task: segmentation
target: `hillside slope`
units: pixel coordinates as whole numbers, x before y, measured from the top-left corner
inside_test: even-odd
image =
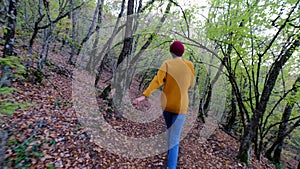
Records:
[[[52,57],[55,66],[49,66],[45,68],[46,75],[48,80],[43,80],[41,84],[34,84],[30,82],[16,82],[12,85],[18,89],[14,94],[15,101],[23,102],[27,101],[36,104],[22,111],[18,110],[13,115],[1,128],[9,128],[9,137],[7,141],[7,152],[5,158],[5,165],[11,168],[23,167],[27,166],[30,168],[139,168],[161,168],[166,155],[166,153],[142,159],[132,159],[119,156],[110,152],[91,141],[91,137],[80,124],[74,108],[72,106],[72,80],[70,76],[74,67],[64,64],[66,59],[57,55]],[[185,138],[181,141],[181,145],[179,159],[179,168],[204,168],[202,169],[225,168],[252,168],[265,169],[273,168],[273,165],[269,163],[263,158],[261,162],[255,160],[251,160],[251,164],[247,166],[238,162],[236,157],[239,143],[234,139],[219,129],[215,130],[208,140],[202,143],[198,141],[199,133],[204,124],[196,123]],[[119,131],[131,135],[147,135],[160,132],[165,130],[163,123],[162,116],[149,124],[132,123],[127,119],[115,117],[113,112],[102,112],[109,123],[119,127]],[[105,101],[98,99],[100,105],[108,107]],[[103,77],[102,81],[109,78],[110,77]],[[108,108],[105,110],[112,110]]]

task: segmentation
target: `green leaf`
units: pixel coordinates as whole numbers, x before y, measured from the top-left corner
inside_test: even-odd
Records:
[[[0,95],[7,95],[10,94],[8,95],[12,94],[12,92],[16,91],[16,88],[4,87],[2,88],[0,88]]]

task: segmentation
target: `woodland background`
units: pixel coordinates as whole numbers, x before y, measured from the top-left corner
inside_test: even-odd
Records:
[[[231,0],[210,0],[206,2],[165,0],[121,0],[115,1],[93,0],[1,0],[0,5],[0,57],[1,72],[0,89],[0,141],[0,167],[8,168],[160,168],[166,154],[144,159],[127,159],[111,153],[91,142],[90,137],[81,125],[72,106],[72,91],[73,69],[80,67],[95,75],[94,84],[97,90],[99,107],[106,119],[113,126],[119,126],[119,130],[130,135],[139,135],[146,136],[165,129],[161,118],[145,126],[127,121],[113,106],[122,104],[128,93],[131,99],[139,95],[155,75],[158,66],[166,59],[170,58],[168,47],[174,39],[181,40],[186,46],[184,58],[194,63],[196,75],[195,86],[190,93],[193,97],[191,104],[199,106],[197,123],[190,133],[182,142],[179,164],[179,168],[248,168],[300,168],[300,106],[300,73],[300,4],[300,0],[273,0],[269,1]],[[217,130],[202,144],[194,142],[211,113],[218,111],[219,118]],[[213,93],[224,93],[226,101],[224,110],[214,105],[216,101]],[[113,100],[113,90],[121,95]],[[145,103],[140,109],[146,110],[150,103]],[[220,83],[225,81],[226,88],[220,87]]]

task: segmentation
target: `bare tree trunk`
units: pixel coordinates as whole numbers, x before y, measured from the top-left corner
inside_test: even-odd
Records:
[[[95,9],[92,22],[89,28],[88,32],[81,42],[79,48],[77,52],[77,56],[79,54],[84,43],[88,41],[93,33],[94,33],[94,30],[93,30],[95,26],[97,17],[98,17],[98,21],[96,27],[97,28],[95,29],[100,28],[100,24],[102,23],[102,13],[104,0],[97,0],[97,4]],[[96,31],[97,33],[97,30],[95,30]]]
[[[49,29],[45,29],[44,32],[45,35],[44,40],[44,44],[43,44],[41,53],[39,57],[38,63],[38,67],[39,69],[43,69],[44,65],[47,61],[47,60],[49,45],[52,39],[52,36],[55,25],[51,25]]]
[[[27,64],[32,65],[33,61],[32,54],[32,50],[35,39],[39,31],[39,30],[43,30],[48,28],[54,25],[62,19],[70,15],[71,12],[76,10],[82,7],[86,2],[83,2],[79,5],[75,7],[71,10],[65,11],[66,7],[70,2],[70,0],[63,1],[63,4],[60,5],[59,13],[55,19],[52,19],[48,16],[50,16],[49,12],[47,15],[48,19],[49,22],[46,24],[41,26],[39,25],[45,16],[45,15],[43,12],[42,5],[43,3],[46,9],[46,12],[49,11],[49,2],[45,0],[40,0],[39,3],[39,18],[35,21],[34,26],[33,32],[31,38],[29,42],[28,49],[28,54],[32,62]]]
[[[121,52],[118,58],[117,65],[117,67],[121,64],[123,60],[131,54],[133,38],[132,36],[133,30],[133,20],[134,4],[134,0],[128,0],[127,9],[127,17],[125,33],[125,37],[123,47]]]
[[[133,66],[146,49],[147,49],[152,42],[153,39],[156,33],[159,32],[162,25],[166,19],[171,7],[171,2],[169,2],[167,6],[164,14],[160,21],[160,22],[156,28],[156,32],[155,32],[152,34],[150,36],[141,48],[130,60],[129,65]],[[115,84],[118,85],[116,88],[123,89],[121,94],[125,92],[127,92],[119,85],[123,85],[121,84]],[[122,63],[123,59],[125,59],[126,58],[119,57],[117,63]],[[111,84],[104,89],[105,93],[108,93],[106,89],[111,89]],[[148,5],[152,4],[153,2],[154,1],[149,1],[146,7],[144,7],[141,11],[147,7],[149,7]],[[125,72],[122,72],[120,76],[126,75],[125,74]],[[121,100],[122,98],[122,96],[118,96],[121,98],[117,98],[117,100]],[[107,97],[107,95],[103,95],[104,91],[101,95]],[[102,62],[104,60],[103,58]],[[115,81],[117,81],[116,79]],[[127,84],[126,86],[128,86]],[[123,87],[125,87],[124,85]]]
[[[35,18],[35,21],[32,36],[31,34],[31,39],[29,40],[28,51],[27,55],[29,56],[30,60],[27,64],[28,66],[32,66],[33,64],[33,50],[32,52],[33,48],[33,45],[36,37],[38,33],[39,29],[38,27],[40,22],[42,21],[45,16],[45,14],[43,12],[42,8],[42,4],[41,0],[39,0],[38,7],[39,18],[36,20]]]
[[[125,94],[130,85],[131,80],[127,78],[132,76],[133,71],[134,73],[134,69],[136,62],[144,51],[146,50],[153,40],[154,34],[151,34],[150,36],[139,52],[132,57],[128,58],[130,55],[131,57],[132,47],[133,37],[131,37],[125,36],[125,39],[123,49],[118,59],[117,63],[117,67],[119,66],[118,70],[122,72],[119,73],[120,80],[116,75],[115,77],[117,78],[113,81],[117,82],[115,88],[116,86],[116,91],[114,92],[118,93],[118,98],[115,98],[116,102],[116,104],[120,105],[122,107],[123,102],[122,101]],[[167,17],[171,7],[171,2],[169,2],[164,13],[164,14],[160,20],[160,21],[156,28],[156,32],[159,32],[162,26],[162,25]],[[123,71],[121,66],[124,66],[120,63],[127,57],[127,67],[132,67],[128,69],[125,69],[125,71]],[[127,17],[130,16],[128,19],[130,19],[128,25],[125,26],[127,27],[128,26],[132,29],[133,16],[131,16],[133,11],[129,13],[131,14],[129,16],[127,12]],[[132,30],[129,32],[125,31],[126,36],[127,35],[133,34]],[[127,3],[131,3],[133,7],[134,3],[135,2],[129,2]],[[132,10],[134,9],[129,9]],[[122,83],[117,83],[120,82]]]
[[[195,82],[192,92],[193,90],[192,101],[191,99],[192,107],[193,107],[197,104],[196,101],[198,97],[199,99],[199,95],[197,98],[197,92],[200,93],[201,91],[198,92],[197,89],[199,85],[199,78],[198,74],[199,74],[198,64],[195,64],[194,71],[195,69],[195,78],[196,76],[195,81]]]
[[[111,49],[110,48],[112,42],[117,33],[126,25],[123,25],[118,28],[119,23],[123,13],[125,5],[125,0],[123,0],[122,3],[121,10],[118,16],[113,32],[112,36],[109,39],[105,44],[101,52],[100,53],[104,56],[101,62],[99,67],[98,67],[96,76],[95,85],[97,85],[103,70],[105,64],[108,59],[107,57],[109,56],[108,53],[109,53]],[[148,1],[145,7],[142,8],[142,0],[140,0],[139,3],[138,10],[137,8],[136,22],[134,26],[133,27],[133,33],[136,32],[137,29],[139,24],[138,21],[138,17],[140,13],[149,7],[150,7],[150,5],[154,3],[154,0]],[[135,53],[139,38],[139,35],[136,39],[131,53]],[[142,48],[144,50],[149,46],[152,40],[152,37],[150,37],[146,43]],[[131,60],[137,60],[137,59],[140,55],[142,53],[142,49],[140,52]],[[101,57],[98,58],[102,58],[102,55]],[[129,64],[130,65],[132,62]]]
[[[115,37],[122,27],[119,27],[119,23],[123,14],[125,6],[125,0],[122,1],[121,9],[116,22],[111,36],[105,44],[100,54],[99,60],[103,57],[98,68],[97,67],[97,72],[95,80],[95,86],[97,85],[103,72],[104,66],[107,60],[108,60],[107,56],[108,58],[111,49],[111,45]],[[94,64],[94,65],[98,63],[98,61],[93,61],[97,63],[92,63],[91,59],[92,60],[96,60],[91,58],[90,58],[86,69],[89,70],[93,70],[94,66],[91,65]],[[109,95],[105,95],[109,93],[110,92],[106,92],[101,94],[102,97],[105,98]],[[108,90],[112,89],[111,88],[111,86],[110,85],[105,88]]]
[[[44,29],[44,44],[43,44],[41,53],[38,60],[38,69],[42,70],[47,60],[49,46],[50,42],[52,39],[52,35],[55,28],[55,25],[52,21],[50,13],[49,3],[48,1],[44,1],[43,3],[46,11],[46,15],[48,19],[48,21],[50,25],[48,28]],[[40,1],[40,3],[42,3],[41,0]]]
[[[210,82],[210,77],[209,79],[208,75],[205,81],[205,86],[204,91],[199,102],[198,118],[204,123],[205,123],[205,117],[207,117],[207,113],[209,106],[210,100],[211,102],[212,90],[212,86]]]
[[[125,32],[125,36],[124,40],[123,47],[117,61],[117,65],[116,67],[123,72],[121,69],[124,68],[125,65],[124,64],[120,65],[127,56],[127,62],[131,54],[133,41],[133,36],[132,38],[133,30],[133,22],[134,4],[134,0],[128,0],[127,9],[127,16]],[[114,87],[116,90],[117,96],[115,99],[115,104],[120,105],[121,105],[122,108],[122,100],[124,95],[126,91],[126,73],[127,70],[125,70],[125,74],[124,72],[125,77],[121,76],[122,73],[116,74],[118,75],[113,77],[115,77],[115,82],[119,82],[114,84],[115,85]]]
[[[122,1],[121,9],[116,22],[111,36],[106,42],[103,46],[103,47],[100,53],[100,56],[96,57],[94,56],[90,57],[88,63],[86,67],[87,70],[94,70],[97,65],[99,64],[99,68],[98,66],[97,69],[96,80],[98,79],[99,79],[103,71],[103,66],[105,63],[103,62],[109,58],[105,58],[108,57],[111,50],[111,45],[115,37],[118,33],[118,32],[122,30],[123,26],[118,27],[125,8],[125,0]],[[98,16],[98,21],[102,21],[102,8],[99,11],[99,16],[101,15],[101,17],[99,17]],[[101,27],[96,27],[96,29],[99,29]],[[97,84],[97,83],[95,80],[95,83],[93,84]],[[98,26],[100,25],[99,23]]]
[[[16,22],[17,12],[17,0],[9,0],[7,15],[7,23],[6,27],[7,27],[6,32],[4,35],[5,43],[3,51],[3,56],[6,57],[16,55],[14,51],[15,33]],[[0,84],[0,87],[5,86],[9,86],[11,83],[12,77],[12,73],[11,69],[9,65],[4,65],[0,68],[2,69]]]
[[[87,70],[93,72],[91,71],[95,71],[95,68],[98,68],[98,70],[96,70],[96,78],[94,83],[96,87],[97,84],[99,79],[98,78],[97,72],[99,72],[99,67],[97,67],[102,57],[103,53],[105,53],[103,61],[108,54],[104,52],[106,47],[106,45],[105,44],[100,54],[97,54],[98,49],[97,46],[99,42],[100,28],[101,23],[102,25],[102,13],[104,0],[101,0],[101,3],[98,10],[98,14],[97,25],[95,29],[96,36],[95,36],[93,44],[92,49],[89,60],[86,67]],[[112,42],[112,40],[108,42],[109,44],[110,46]],[[117,24],[118,22],[120,18],[118,18],[117,20]],[[100,63],[103,64],[103,62]],[[102,68],[101,65],[100,68]],[[115,36],[114,34],[113,37]]]
[[[71,0],[71,5],[70,9],[71,7],[70,11],[72,12],[70,12],[72,23],[72,32],[71,39],[72,37],[71,49],[71,53],[69,58],[68,61],[69,64],[74,64],[73,58],[75,53],[75,48],[76,44],[75,46],[76,38],[76,22],[77,24],[76,17],[76,13],[77,12],[73,11],[74,5],[74,0]]]
[[[229,118],[226,125],[225,124],[225,129],[227,132],[231,132],[232,129],[236,120],[237,113],[236,102],[233,91],[232,90],[231,103],[231,109],[230,111]]]
[[[143,52],[150,44],[152,40],[152,37],[150,37],[144,46],[143,46],[141,51],[138,52],[133,58],[129,58],[127,61],[125,75],[125,87],[123,93],[125,93],[128,88],[130,88],[136,69],[136,63],[137,61],[140,57]],[[135,25],[134,23],[133,30],[133,34],[135,34],[139,26],[139,17],[142,12],[152,4],[154,3],[154,0],[150,1],[148,1],[144,8],[143,5],[142,7],[143,1],[141,0],[139,0],[139,2],[136,1],[137,4],[136,13],[134,17]],[[136,52],[139,43],[140,37],[142,35],[137,35],[133,43],[132,51],[130,56],[133,56]],[[166,15],[164,15],[160,23],[157,27],[157,32],[159,32],[161,23],[164,22]]]

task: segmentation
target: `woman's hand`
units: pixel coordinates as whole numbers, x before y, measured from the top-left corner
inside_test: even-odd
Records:
[[[133,101],[134,106],[135,105],[139,105],[140,103],[146,99],[146,97],[145,96],[141,96],[137,98]]]

